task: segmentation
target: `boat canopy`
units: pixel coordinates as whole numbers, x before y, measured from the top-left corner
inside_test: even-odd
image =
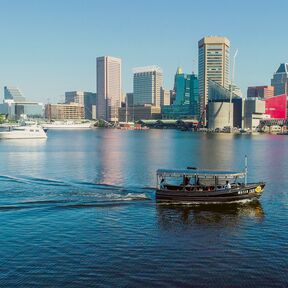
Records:
[[[223,178],[231,178],[238,177],[240,178],[245,177],[245,172],[225,171],[202,170],[186,169],[173,170],[167,169],[158,169],[157,172],[157,176],[160,177],[181,177],[185,176],[189,177],[212,178],[216,177]]]

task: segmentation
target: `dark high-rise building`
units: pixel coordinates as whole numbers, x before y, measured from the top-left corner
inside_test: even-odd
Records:
[[[275,87],[274,88],[274,95],[278,95],[285,94],[287,95],[288,89],[288,63],[282,63],[274,74],[272,79],[271,80],[271,86]]]
[[[126,104],[128,107],[132,107],[134,104],[133,97],[133,93],[126,93]]]

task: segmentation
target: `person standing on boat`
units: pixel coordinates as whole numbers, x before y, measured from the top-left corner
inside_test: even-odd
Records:
[[[163,177],[160,182],[160,188],[163,189],[165,188],[165,180]]]
[[[231,189],[231,185],[228,180],[226,182],[225,189]]]
[[[183,185],[184,187],[188,185],[189,185],[190,179],[188,176],[183,176]]]

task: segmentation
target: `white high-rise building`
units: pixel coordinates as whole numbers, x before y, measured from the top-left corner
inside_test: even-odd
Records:
[[[198,73],[199,87],[200,109],[200,115],[204,116],[204,121],[206,124],[205,115],[205,108],[208,102],[208,87],[209,79],[219,84],[224,88],[229,89],[229,56],[230,42],[227,38],[223,37],[203,37],[198,43],[199,52],[198,59]]]
[[[135,106],[140,105],[150,104],[159,108],[161,104],[161,89],[163,85],[163,73],[161,68],[157,66],[148,66],[146,67],[142,67],[133,69],[134,76],[133,79],[133,100]]]
[[[107,121],[118,121],[118,109],[121,105],[121,59],[113,57],[106,56],[96,58],[97,74],[97,102],[96,106],[98,119],[103,119]]]

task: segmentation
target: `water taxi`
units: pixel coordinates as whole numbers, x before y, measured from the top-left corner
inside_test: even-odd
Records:
[[[157,178],[156,201],[175,202],[206,202],[204,203],[232,202],[244,200],[250,200],[259,198],[264,190],[265,184],[264,182],[247,183],[247,167],[244,172],[218,171],[200,171],[191,169],[177,170],[173,170],[163,169],[157,170]]]

